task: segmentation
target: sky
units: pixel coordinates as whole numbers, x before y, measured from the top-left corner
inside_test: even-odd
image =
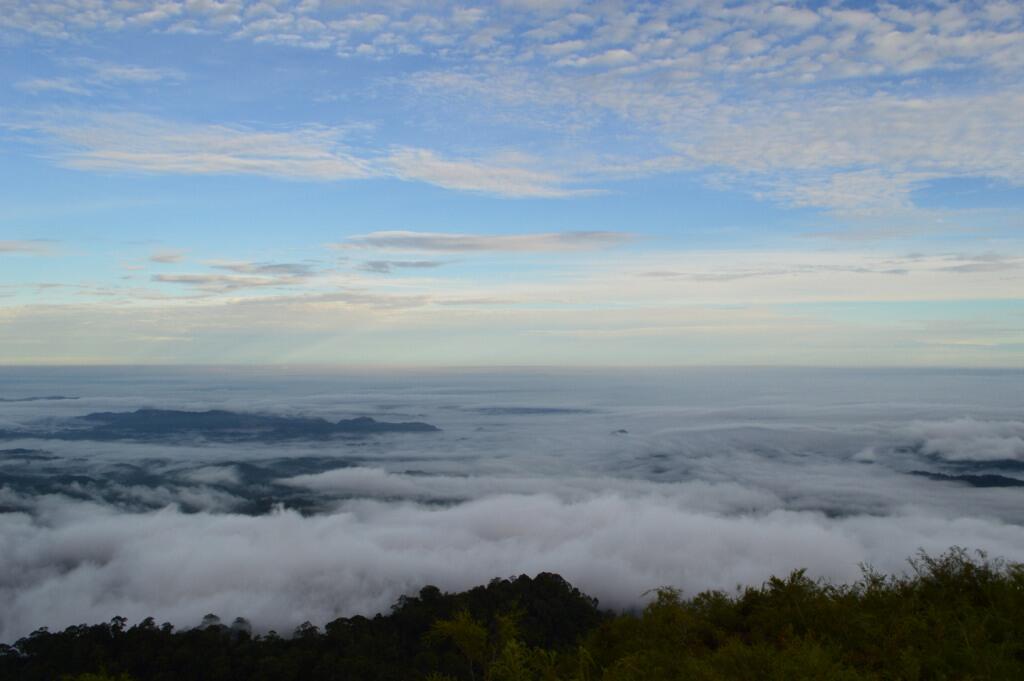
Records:
[[[1024,366],[1024,5],[1014,2],[652,2],[503,0],[489,3],[304,1],[0,0],[0,364],[616,365]]]

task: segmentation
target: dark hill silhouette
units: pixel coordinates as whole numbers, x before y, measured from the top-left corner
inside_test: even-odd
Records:
[[[932,480],[963,483],[971,486],[984,488],[995,487],[1024,487],[1024,480],[1003,475],[987,473],[983,474],[946,474],[917,470],[911,471],[911,475],[921,476]]]
[[[333,422],[320,418],[281,416],[219,410],[191,411],[156,409],[139,409],[132,412],[100,412],[88,414],[73,420],[68,427],[52,430],[0,431],[0,439],[33,437],[66,440],[162,440],[179,437],[201,437],[208,440],[223,441],[244,441],[321,440],[339,436],[356,437],[387,433],[423,433],[440,431],[438,427],[422,422],[384,422],[365,416]]]

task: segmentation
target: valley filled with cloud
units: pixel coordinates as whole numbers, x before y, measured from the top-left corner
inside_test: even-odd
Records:
[[[210,611],[224,618],[247,617],[260,630],[289,631],[301,622],[386,611],[397,597],[433,583],[447,590],[464,589],[497,577],[553,570],[616,610],[640,607],[655,587],[733,590],[797,568],[839,583],[859,578],[861,564],[900,574],[918,549],[936,553],[955,545],[1024,561],[1024,425],[1018,372],[943,370],[711,369],[645,370],[370,372],[219,370],[4,369],[5,400],[0,406],[0,590],[6,603],[0,626],[0,640],[10,641],[42,626],[57,628],[119,616],[194,626]],[[437,428],[324,432],[322,423],[367,423],[431,425]],[[98,430],[91,415],[123,414],[122,430]],[[137,413],[163,417],[140,430]]]

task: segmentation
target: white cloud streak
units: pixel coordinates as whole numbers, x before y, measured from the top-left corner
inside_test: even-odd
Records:
[[[59,92],[67,94],[79,95],[83,95],[87,96],[92,94],[90,90],[71,79],[65,78],[35,78],[16,82],[14,86],[18,89],[34,94],[45,92]]]
[[[423,182],[444,188],[511,198],[557,198],[589,194],[592,190],[568,188],[569,175],[535,169],[540,161],[511,153],[485,159],[447,159],[427,149],[407,148],[393,149],[382,155],[366,149],[355,149],[347,142],[345,129],[309,125],[280,130],[264,130],[241,126],[184,124],[138,114],[83,113],[73,122],[67,116],[43,117],[41,122],[8,125],[12,129],[36,135],[39,143],[52,147],[60,164],[82,170],[158,174],[213,175],[256,175],[296,180],[328,182],[372,178],[390,178]]]
[[[227,126],[205,125],[178,125],[150,117],[131,114],[96,114],[79,123],[51,121],[31,126],[57,142],[62,165],[78,169],[129,172],[184,174],[248,174],[322,181],[362,178],[371,175],[365,163],[351,156],[343,147],[340,130],[313,126],[285,132],[265,132]]]
[[[383,231],[352,237],[333,246],[340,249],[355,248],[370,248],[383,250],[463,253],[468,252],[503,252],[507,253],[584,251],[620,245],[630,240],[631,236],[622,232],[600,231],[585,231],[503,235],[468,234],[406,231]]]
[[[147,67],[131,64],[120,64],[85,58],[58,61],[62,66],[74,72],[73,75],[45,78],[32,78],[14,83],[15,87],[23,91],[35,94],[58,92],[65,94],[84,96],[92,96],[99,91],[106,91],[124,85],[144,85],[164,81],[180,81],[185,79],[184,74],[176,69]]]
[[[193,273],[185,274],[158,274],[152,276],[152,281],[160,283],[178,284],[196,288],[209,293],[225,293],[239,290],[259,288],[295,286],[302,281],[290,276],[259,276]]]
[[[15,254],[44,255],[50,253],[52,249],[52,243],[44,240],[0,240],[0,255],[7,254]]]
[[[160,264],[172,264],[181,262],[185,257],[185,252],[178,250],[161,250],[150,254],[149,261]]]
[[[519,198],[552,198],[593,194],[594,190],[570,189],[563,186],[565,179],[556,173],[540,171],[532,168],[524,163],[510,164],[499,159],[487,161],[442,158],[432,151],[424,149],[401,148],[392,151],[385,162],[396,176],[404,179],[419,180],[445,188]]]

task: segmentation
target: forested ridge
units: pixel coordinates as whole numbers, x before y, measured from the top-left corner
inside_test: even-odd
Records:
[[[0,678],[25,681],[66,679],[77,681],[265,680],[586,681],[634,679],[764,680],[957,679],[1024,679],[1024,567],[954,549],[938,557],[919,554],[906,576],[885,576],[866,568],[858,583],[837,586],[809,579],[802,570],[735,593],[707,592],[688,597],[672,589],[659,589],[643,612],[614,614],[553,573],[496,581],[454,595],[427,586],[416,596],[401,598],[387,615],[336,619],[322,629],[305,623],[286,638],[275,633],[252,635],[242,620],[226,625],[210,616],[203,627],[178,631],[149,619],[129,627],[122,617],[105,624],[75,626],[58,633],[40,629],[10,646],[0,646]]]

